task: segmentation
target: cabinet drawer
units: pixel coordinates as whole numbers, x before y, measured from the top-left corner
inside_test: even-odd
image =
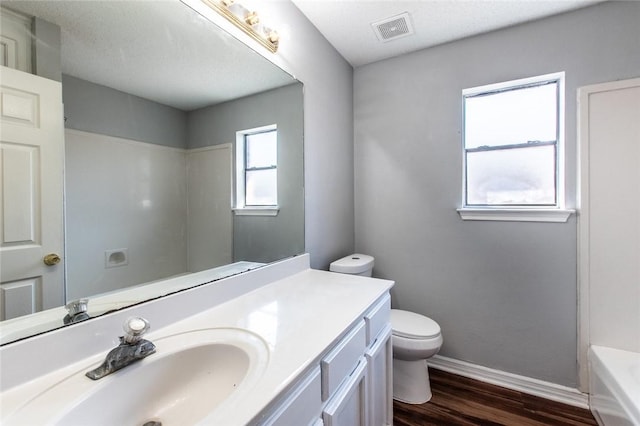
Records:
[[[279,402],[280,406],[277,410],[264,424],[271,426],[310,425],[314,423],[320,413],[322,404],[320,398],[321,383],[320,374],[320,369],[316,367],[313,371],[306,376],[290,393],[284,400]]]
[[[370,345],[390,321],[391,298],[389,294],[387,294],[366,313],[364,317],[366,324],[366,345]]]
[[[367,361],[363,356],[359,361],[355,369],[325,407],[323,413],[324,426],[363,426],[371,424],[368,420],[367,405]]]
[[[364,351],[366,346],[366,334],[364,321],[361,321],[351,330],[321,362],[322,380],[322,401],[326,401],[336,390],[347,377],[352,373]]]

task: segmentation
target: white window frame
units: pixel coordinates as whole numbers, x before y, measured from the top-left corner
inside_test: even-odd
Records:
[[[556,204],[552,206],[466,206],[466,165],[464,123],[464,113],[463,116],[462,147],[463,166],[462,187],[462,207],[457,210],[460,216],[464,220],[508,221],[545,222],[566,222],[574,210],[565,209],[565,188],[564,125],[564,112],[565,108],[564,89],[565,72],[560,72],[471,88],[462,90],[463,111],[465,98],[482,94],[520,88],[555,81],[558,85],[558,115],[556,153]]]
[[[273,131],[277,131],[277,124],[264,126],[243,130],[236,132],[235,155],[235,199],[233,211],[235,215],[248,216],[276,216],[280,210],[278,204],[272,205],[260,206],[246,205],[245,190],[245,144],[246,136],[258,133]]]

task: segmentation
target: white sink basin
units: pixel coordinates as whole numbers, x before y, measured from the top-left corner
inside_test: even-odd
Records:
[[[227,407],[237,408],[241,406],[237,401],[257,382],[268,364],[269,353],[267,345],[261,338],[247,331],[238,329],[204,329],[155,339],[149,338],[156,346],[156,353],[97,381],[84,377],[85,372],[98,366],[103,361],[88,363],[79,370],[61,380],[33,398],[7,419],[6,425],[19,424],[104,425],[143,425],[150,421],[161,422],[163,426],[195,424],[199,422],[210,423],[206,418]]]

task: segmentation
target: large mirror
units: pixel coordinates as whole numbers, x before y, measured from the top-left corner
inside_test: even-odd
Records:
[[[11,272],[17,264],[42,263],[42,258],[27,262],[22,256],[20,237],[10,240],[13,219],[31,214],[3,206],[2,265],[0,342],[4,344],[63,326],[73,320],[95,317],[117,309],[237,273],[241,273],[304,251],[303,138],[302,84],[178,0],[150,1],[2,1],[3,64],[22,71],[62,83],[64,184],[58,197],[63,209],[62,251],[46,271],[60,271],[63,286],[45,285],[23,270],[22,277]],[[247,155],[247,135],[267,129],[275,131],[277,183],[277,206],[250,208],[237,198],[237,180],[248,174],[239,158]],[[6,141],[3,130],[2,187],[5,198],[25,187],[21,163],[14,161],[14,141]],[[69,304],[77,299],[88,299],[86,315],[77,315],[85,306]],[[56,193],[44,181],[37,191]],[[11,74],[3,67],[3,89]],[[24,246],[38,244],[37,234]],[[36,84],[25,79],[28,91]]]

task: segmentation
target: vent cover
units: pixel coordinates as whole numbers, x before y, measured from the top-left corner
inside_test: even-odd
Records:
[[[414,30],[412,26],[409,13],[407,12],[388,18],[371,24],[378,39],[382,42],[386,42],[414,34]]]

